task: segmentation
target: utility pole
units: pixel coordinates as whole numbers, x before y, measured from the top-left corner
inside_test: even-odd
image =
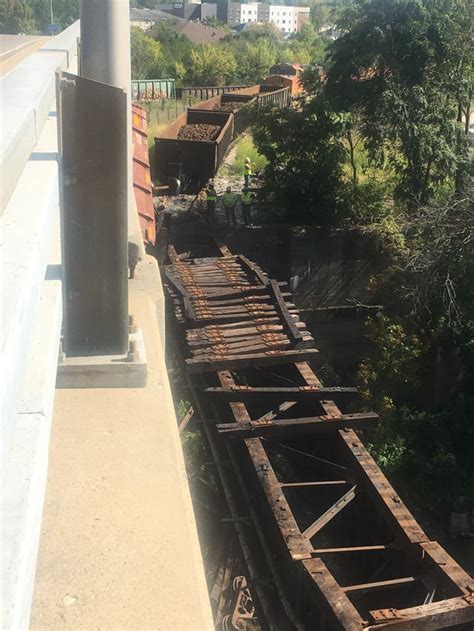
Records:
[[[50,22],[52,26],[54,24],[53,13],[53,0],[50,0]]]

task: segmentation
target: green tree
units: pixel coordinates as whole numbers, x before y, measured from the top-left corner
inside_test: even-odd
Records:
[[[459,101],[467,107],[468,88],[464,88],[461,95],[455,85],[466,85],[472,56],[472,17],[469,18],[465,0],[399,0],[359,0],[344,12],[338,23],[344,34],[334,42],[330,52],[327,91],[337,108],[354,112],[360,119],[359,127],[372,160],[382,163],[388,157],[400,176],[399,196],[413,205],[428,202],[440,182],[453,180],[460,168],[466,170],[466,142],[460,140],[460,116],[457,110]]]
[[[28,34],[34,33],[36,29],[36,25],[32,8],[23,0],[0,0],[0,28],[2,33],[17,34],[21,33]]]
[[[235,54],[236,58],[238,80],[243,82],[256,83],[263,80],[269,73],[270,68],[277,60],[277,48],[272,41],[266,38],[260,38],[255,41],[243,40],[236,48]]]
[[[153,79],[161,76],[160,69],[161,53],[160,44],[151,37],[147,35],[138,27],[132,27],[131,32],[131,61],[132,75],[133,79]]]
[[[168,77],[175,78],[179,84],[186,78],[190,64],[190,53],[195,47],[185,35],[178,33],[168,21],[161,21],[154,24],[148,34],[155,39],[160,45],[161,53],[161,63],[160,61],[161,73],[156,76],[166,78]]]
[[[254,130],[254,140],[259,151],[267,160],[261,197],[270,201],[270,206],[277,211],[280,218],[293,223],[335,225],[349,213],[348,187],[342,172],[346,153],[343,142],[346,124],[345,118],[332,111],[323,96],[311,99],[303,99],[297,108],[263,108],[257,114]]]
[[[373,355],[361,364],[359,372],[360,393],[381,415],[380,427],[373,439],[373,451],[379,461],[420,505],[454,510],[456,496],[473,496],[474,480],[474,428],[472,424],[474,401],[474,192],[472,186],[461,199],[452,197],[416,210],[404,228],[406,248],[396,261],[385,273],[375,300],[385,305],[385,314],[372,319],[369,324],[368,335],[375,348]]]
[[[205,85],[214,86],[223,85],[230,81],[234,75],[237,67],[235,57],[231,49],[222,44],[204,44],[191,51],[190,60],[189,76],[195,85]]]
[[[62,30],[66,28],[79,18],[79,0],[53,0],[53,15],[54,23],[58,25],[59,29]],[[49,24],[51,20],[51,5],[50,0],[31,0],[30,3],[33,11],[36,24],[36,29],[41,32],[46,33]]]

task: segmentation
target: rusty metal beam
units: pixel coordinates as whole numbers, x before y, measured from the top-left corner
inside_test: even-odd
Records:
[[[316,535],[327,524],[356,497],[357,485],[355,485],[340,498],[322,515],[317,519],[302,533],[304,537],[310,539]]]
[[[353,398],[357,393],[357,388],[353,387],[331,387],[327,388],[295,387],[265,387],[243,386],[236,386],[233,390],[214,387],[206,388],[205,393],[221,397],[227,401],[251,401],[255,399],[261,401],[269,399],[274,401],[285,397],[285,400],[304,401],[312,400],[317,401],[331,399],[341,402]]]
[[[345,593],[364,592],[374,590],[378,590],[401,587],[415,583],[421,579],[418,577],[411,576],[394,579],[385,580],[361,584],[357,584],[348,586],[343,586],[342,588]]]
[[[329,433],[338,431],[345,428],[364,429],[375,427],[378,423],[378,415],[374,413],[358,413],[354,414],[345,414],[336,419],[329,419],[325,416],[297,418],[258,422],[254,422],[244,425],[233,423],[216,424],[218,434],[226,438],[236,438],[265,437],[277,435],[293,435],[315,433]]]
[[[396,548],[386,545],[381,544],[381,545],[353,546],[348,547],[326,548],[321,548],[313,549],[313,554],[318,556],[322,554],[350,554],[364,552],[374,552],[396,550]]]

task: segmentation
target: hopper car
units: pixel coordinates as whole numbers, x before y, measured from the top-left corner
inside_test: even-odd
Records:
[[[171,124],[161,131],[159,136],[155,138],[155,174],[163,183],[183,185],[189,191],[198,189],[216,174],[232,141],[248,126],[248,104],[257,103],[261,105],[274,104],[284,107],[289,103],[290,91],[288,87],[278,87],[264,84],[252,86],[231,92],[217,95],[188,109]],[[179,138],[180,130],[185,125],[212,125],[219,128],[217,135],[210,139],[201,140]]]
[[[139,219],[142,234],[145,245],[154,245],[156,240],[155,219],[154,212],[152,186],[148,150],[148,123],[147,112],[140,106],[133,104],[132,109],[132,134],[133,156],[133,182],[134,198]]]
[[[291,96],[296,96],[302,93],[303,89],[300,80],[302,74],[304,69],[301,65],[297,64],[281,63],[273,66],[270,70],[269,76],[265,78],[264,82],[266,85],[277,86],[281,88],[288,87]]]

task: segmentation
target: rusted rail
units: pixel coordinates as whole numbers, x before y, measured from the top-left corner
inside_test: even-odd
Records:
[[[378,415],[355,408],[356,388],[324,387],[309,362],[318,356],[313,339],[300,317],[286,286],[271,279],[256,265],[223,249],[222,256],[197,259],[181,257],[170,247],[170,265],[164,269],[164,280],[181,342],[181,354],[206,417],[206,429],[213,423],[213,435],[228,454],[280,594],[297,628],[355,631],[381,629],[421,631],[450,628],[472,630],[474,623],[474,581],[436,541],[430,541],[365,448],[361,433],[354,432],[376,425]]]

